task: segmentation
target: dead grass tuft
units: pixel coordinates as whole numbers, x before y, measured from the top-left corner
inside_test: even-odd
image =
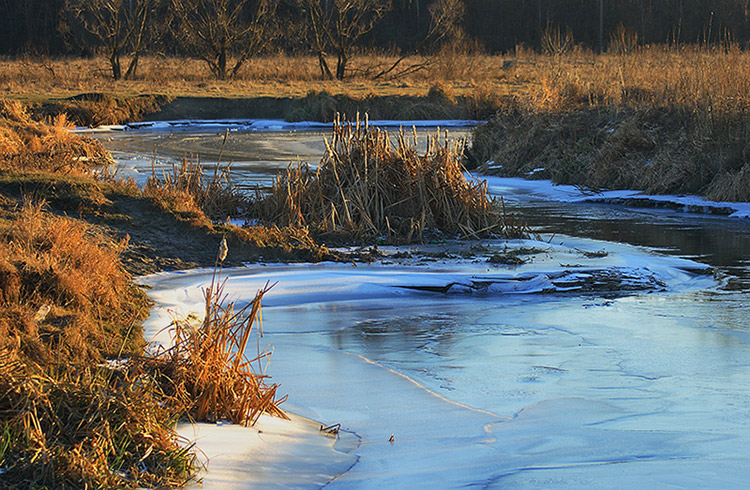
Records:
[[[110,166],[113,162],[111,156],[98,141],[70,133],[72,126],[64,113],[52,117],[45,123],[35,121],[24,106],[18,102],[0,99],[0,169],[42,170],[63,173],[89,173],[97,166]]]
[[[194,472],[194,457],[188,449],[178,446],[173,428],[179,413],[164,403],[159,389],[150,377],[94,367],[81,370],[60,370],[50,374],[28,366],[16,350],[6,348],[0,350],[0,467],[4,470],[3,481],[12,488],[120,488],[176,486],[184,484]]]

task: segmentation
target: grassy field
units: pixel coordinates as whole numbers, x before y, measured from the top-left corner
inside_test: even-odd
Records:
[[[346,80],[320,81],[316,58],[281,55],[252,59],[235,79],[222,81],[214,79],[204,64],[196,60],[156,57],[143,58],[137,80],[114,82],[108,75],[106,59],[50,59],[36,58],[0,60],[0,95],[32,102],[65,98],[84,93],[104,93],[123,98],[139,95],[246,98],[263,97],[301,98],[314,91],[360,99],[375,96],[427,96],[431,89],[441,91],[445,97],[484,98],[502,100],[511,98],[530,108],[541,110],[564,110],[574,106],[645,105],[700,105],[710,103],[717,107],[733,108],[747,104],[747,82],[750,75],[750,55],[736,46],[706,50],[688,46],[680,49],[656,46],[641,48],[619,54],[598,54],[578,49],[556,56],[542,55],[519,48],[516,53],[500,56],[444,51],[437,56],[408,58],[399,66],[420,68],[401,76],[372,79],[377,72],[397,60],[393,55],[361,54],[352,60],[352,75]]]
[[[624,41],[604,55],[574,48],[556,55],[543,55],[519,48],[506,56],[491,56],[444,49],[438,56],[406,58],[390,76],[374,79],[375,74],[397,61],[393,55],[365,53],[354,57],[348,80],[321,81],[315,57],[278,55],[252,59],[234,80],[217,81],[200,61],[160,57],[144,58],[138,79],[116,82],[109,78],[106,58],[0,60],[0,93],[32,105],[36,117],[55,117],[63,113],[68,120],[81,125],[111,124],[147,118],[191,118],[254,117],[330,121],[340,114],[368,113],[372,119],[478,119],[490,122],[476,130],[469,156],[471,165],[481,166],[485,172],[516,176],[540,178],[597,189],[633,188],[655,193],[693,193],[717,200],[750,201],[750,53],[732,44],[714,48],[653,46],[637,47]]]

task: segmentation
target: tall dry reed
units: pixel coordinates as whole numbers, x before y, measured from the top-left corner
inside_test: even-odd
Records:
[[[225,419],[237,424],[254,424],[262,413],[288,418],[278,406],[285,400],[276,398],[277,384],[267,384],[268,377],[265,373],[265,364],[270,356],[270,352],[261,350],[262,323],[261,300],[270,288],[269,284],[260,290],[252,301],[244,307],[235,310],[234,303],[225,303],[224,284],[219,277],[204,291],[205,305],[205,317],[198,326],[187,320],[174,320],[173,325],[173,345],[158,355],[154,361],[167,380],[174,398],[181,400],[185,412],[196,421],[215,421]],[[248,355],[252,345],[257,349],[255,355]],[[256,343],[252,343],[254,333]]]
[[[203,214],[213,220],[223,220],[230,216],[236,216],[247,207],[247,198],[232,185],[230,178],[229,165],[222,166],[218,161],[213,171],[209,176],[201,164],[192,159],[188,161],[186,157],[180,165],[173,165],[171,172],[165,172],[162,176],[158,176],[154,171],[144,187],[143,191],[145,195],[154,199],[164,208],[178,214],[193,215],[197,217]]]
[[[269,195],[262,198],[255,204],[254,213],[265,221],[298,227],[308,227],[317,235],[341,234],[364,240],[383,240],[387,242],[419,242],[435,236],[451,237],[522,236],[526,231],[510,218],[488,196],[486,183],[466,180],[462,163],[464,142],[440,142],[439,134],[428,137],[424,153],[419,153],[416,134],[409,136],[403,131],[397,132],[395,145],[386,131],[369,127],[367,120],[349,122],[336,120],[330,142],[326,140],[327,152],[315,170],[306,165],[293,166],[278,176]]]

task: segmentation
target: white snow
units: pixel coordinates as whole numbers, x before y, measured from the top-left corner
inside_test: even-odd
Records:
[[[627,336],[628,325],[602,323],[601,315],[637,304],[641,295],[612,297],[548,294],[556,289],[550,279],[572,270],[574,276],[593,270],[625,270],[635,278],[657,277],[668,291],[655,294],[654,301],[715,286],[713,277],[693,273],[706,267],[687,260],[656,255],[647,250],[624,245],[563,237],[550,244],[530,241],[482,242],[496,249],[534,246],[539,250],[520,266],[493,266],[481,256],[473,260],[448,259],[420,264],[419,259],[384,259],[392,264],[310,264],[255,266],[223,270],[228,298],[243,303],[268,281],[279,283],[264,297],[264,340],[276,348],[267,373],[291,396],[284,408],[327,425],[341,423],[346,432],[334,449],[308,423],[308,430],[272,420],[275,440],[243,428],[200,426],[199,446],[212,458],[203,488],[290,486],[328,482],[333,488],[454,488],[465,485],[500,486],[510,479],[526,489],[536,487],[535,472],[550,472],[555,486],[577,487],[576,481],[595,486],[598,478],[616,488],[630,488],[652,482],[685,481],[684,474],[671,469],[707,472],[709,482],[718,481],[713,462],[700,459],[709,445],[724,437],[696,433],[693,423],[687,434],[666,418],[652,415],[663,396],[652,389],[669,365],[630,366],[640,342]],[[214,271],[195,270],[177,273],[162,273],[142,278],[157,304],[146,327],[146,338],[157,333],[170,314],[201,314],[203,291]],[[442,286],[453,282],[466,285],[479,281],[491,284],[484,291],[452,287],[444,293],[416,291],[403,286]],[[725,482],[740,482],[743,473],[734,465],[721,476]],[[685,343],[672,325],[676,338],[664,338],[649,348]],[[619,467],[610,463],[628,463],[629,479],[618,480]],[[681,388],[663,400],[670,404],[686,392]],[[406,251],[402,248],[384,248],[386,255]],[[163,331],[155,337],[166,343],[170,337]],[[637,338],[649,331],[632,326]],[[575,480],[560,477],[569,471],[577,475]],[[523,381],[529,371],[538,381]],[[646,419],[643,427],[629,420]],[[320,477],[310,469],[320,465]],[[604,250],[607,255],[583,253]]]
[[[255,425],[247,428],[226,423],[213,424],[203,423],[178,425],[178,432],[181,436],[198,444],[198,460],[207,470],[198,475],[201,481],[187,486],[187,488],[196,488],[236,490],[276,486],[281,481],[287,486],[298,488],[320,488],[356,463],[356,459],[353,455],[334,449],[335,439],[321,434],[320,424],[290,413],[290,421],[263,415]],[[354,440],[354,435],[345,436]]]
[[[626,190],[591,192],[575,186],[567,185],[556,185],[548,180],[529,180],[521,178],[506,178],[480,175],[472,177],[478,180],[487,180],[489,193],[511,199],[515,195],[522,194],[531,195],[539,199],[562,202],[642,202],[643,206],[656,205],[665,205],[686,212],[701,213],[724,214],[734,218],[750,218],[750,203],[722,202],[706,200],[698,196],[682,195],[649,195],[640,191]]]

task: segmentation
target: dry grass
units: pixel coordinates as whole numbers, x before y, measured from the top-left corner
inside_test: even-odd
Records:
[[[173,324],[173,346],[148,362],[151,370],[156,369],[164,376],[172,399],[179,400],[183,412],[195,420],[213,422],[223,419],[239,424],[254,424],[262,413],[288,418],[278,406],[286,399],[276,400],[277,385],[266,383],[265,367],[271,351],[260,351],[260,339],[262,332],[261,300],[271,287],[267,286],[257,293],[256,297],[245,307],[235,310],[233,303],[225,304],[223,289],[224,284],[219,277],[204,291],[205,301],[205,316],[199,326],[187,319],[176,320]],[[246,355],[252,343],[257,345],[257,354],[251,358]],[[257,342],[250,343],[254,332]]]
[[[195,459],[189,448],[179,446],[173,425],[180,419],[215,421],[223,417],[237,423],[252,424],[263,413],[284,417],[276,397],[276,385],[269,385],[262,364],[270,354],[260,352],[250,360],[244,356],[254,330],[262,334],[260,304],[265,289],[246,307],[235,311],[233,304],[225,305],[220,279],[206,291],[206,318],[198,329],[186,323],[175,323],[175,346],[158,356],[143,356],[140,324],[149,311],[149,301],[124,270],[119,255],[127,243],[113,241],[95,228],[80,221],[46,213],[40,205],[25,204],[10,220],[0,221],[0,467],[3,471],[3,483],[13,488],[95,488],[174,487],[182,484],[195,473]],[[130,361],[109,369],[103,362],[129,355]]]
[[[27,356],[41,364],[100,362],[103,356],[116,356],[122,352],[136,352],[141,341],[139,324],[148,313],[148,302],[143,293],[131,283],[120,262],[119,256],[127,243],[112,240],[93,227],[81,221],[52,215],[43,211],[41,204],[26,203],[12,220],[4,222],[0,228],[0,301],[4,305],[0,312],[0,343],[4,345],[18,345]],[[49,310],[44,318],[34,320],[39,310]]]
[[[154,199],[163,207],[174,214],[183,216],[200,224],[201,218],[207,217],[211,220],[217,221],[236,216],[244,212],[248,205],[248,199],[233,186],[230,179],[230,167],[217,164],[212,175],[207,175],[200,163],[184,159],[181,166],[174,165],[170,173],[165,173],[160,177],[153,172],[143,189],[145,195]]]
[[[411,139],[402,132],[397,135],[397,143],[393,145],[387,132],[368,127],[367,121],[351,123],[336,121],[330,143],[326,141],[327,153],[314,171],[302,164],[290,168],[278,176],[269,195],[259,199],[252,212],[264,221],[302,228],[308,227],[320,238],[352,237],[357,240],[409,243],[437,236],[478,238],[491,235],[520,236],[524,234],[523,228],[507,218],[489,198],[484,184],[466,181],[461,163],[464,143],[439,143],[439,135],[429,138],[423,155],[418,153],[416,135]]]
[[[448,85],[454,96],[472,98],[476,92],[490,93],[500,97],[512,96],[529,107],[557,109],[583,104],[611,105],[618,104],[697,105],[710,101],[716,107],[734,107],[747,104],[747,83],[750,78],[750,54],[735,45],[712,49],[685,46],[678,49],[657,45],[600,55],[576,48],[563,55],[541,55],[519,47],[514,53],[502,57],[448,49],[434,57],[410,57],[405,62],[405,66],[421,66],[419,70],[394,78],[379,80],[371,79],[378,69],[396,60],[395,55],[362,52],[352,59],[352,76],[346,81],[320,81],[316,57],[279,55],[257,58],[248,63],[236,80],[215,81],[203,64],[196,60],[159,57],[143,57],[138,80],[114,82],[108,77],[106,58],[53,60],[47,59],[0,60],[0,92],[33,101],[38,100],[38,94],[47,94],[50,98],[71,96],[86,92],[128,95],[153,94],[156,86],[162,95],[181,95],[231,97],[300,97],[314,91],[357,98],[382,95],[423,96],[436,84]]]
[[[47,372],[29,368],[14,350],[0,351],[0,466],[4,469],[3,485],[12,488],[112,488],[175,487],[184,484],[194,472],[194,456],[178,444],[173,428],[180,413],[164,403],[164,396],[149,376],[136,376],[96,367],[73,371]]]
[[[89,173],[95,166],[107,166],[113,163],[112,158],[98,141],[72,134],[70,130],[72,126],[64,113],[48,119],[46,123],[33,120],[25,105],[17,101],[0,99],[0,169],[29,170],[43,170],[57,173],[74,174]]]
[[[93,175],[90,161],[71,158],[102,147],[70,133],[64,117],[48,126],[35,122],[18,102],[2,102],[0,120],[5,148],[0,173],[0,185],[18,200],[0,194],[0,454],[1,488],[132,488],[181,486],[196,473],[196,463],[190,448],[179,445],[173,426],[180,419],[213,419],[223,417],[250,424],[263,412],[281,416],[273,385],[268,385],[266,375],[257,373],[236,349],[246,346],[260,307],[260,294],[244,318],[245,309],[235,312],[232,305],[223,306],[220,287],[207,292],[207,327],[196,331],[178,326],[178,342],[168,355],[156,359],[144,357],[140,323],[148,315],[150,303],[125,270],[121,257],[129,241],[113,239],[98,226],[45,211],[45,204],[19,201],[27,182],[37,190],[37,198],[47,194],[58,212],[71,203],[84,215],[109,214],[110,198],[146,201],[132,183],[107,181]],[[188,181],[173,196],[192,197],[193,181]],[[216,233],[203,211],[195,204],[195,213]],[[107,362],[129,357],[130,361],[110,366]],[[207,379],[196,376],[199,369],[213,377]],[[215,189],[202,189],[207,200]]]
[[[750,137],[750,112],[719,113],[680,109],[583,108],[560,112],[536,113],[520,110],[502,112],[474,132],[472,155],[480,162],[490,162],[483,168],[488,172],[502,175],[552,179],[555,183],[580,185],[594,189],[638,189],[653,193],[687,193],[705,195],[722,200],[745,200],[749,197],[742,190],[742,174],[746,174],[750,159],[747,143]]]
[[[99,366],[105,359],[140,353],[143,345],[139,324],[149,312],[149,302],[141,290],[134,286],[118,258],[126,243],[113,241],[85,222],[47,214],[39,204],[25,204],[11,219],[2,222],[0,229],[0,463],[5,484],[17,488],[60,488],[152,486],[180,484],[193,473],[193,457],[177,445],[172,427],[180,412],[163,404],[164,398],[147,377],[134,378]]]
[[[598,56],[575,50],[566,56],[548,57],[525,54],[535,69],[522,72],[528,81],[535,81],[536,88],[501,110],[488,123],[475,131],[472,152],[478,163],[493,162],[485,167],[489,172],[512,176],[529,176],[598,189],[634,188],[653,193],[694,193],[724,200],[745,200],[749,197],[741,188],[750,160],[747,142],[750,138],[750,74],[748,54],[736,46],[706,50],[688,47],[676,50],[655,46]]]

